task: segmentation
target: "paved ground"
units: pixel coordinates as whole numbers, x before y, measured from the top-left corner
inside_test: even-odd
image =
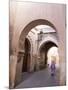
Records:
[[[51,76],[51,74],[48,68],[45,69],[43,69],[43,70],[32,73],[27,73],[26,75],[26,72],[23,76],[23,80],[22,83],[21,83],[17,86],[15,87],[18,88],[28,88],[37,87],[41,87],[54,86],[59,86],[59,77],[57,72],[55,76]]]

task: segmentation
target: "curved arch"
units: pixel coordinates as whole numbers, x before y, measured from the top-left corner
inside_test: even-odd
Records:
[[[42,61],[44,61],[45,65],[46,67],[47,65],[47,54],[49,49],[54,46],[59,47],[55,44],[57,43],[53,43],[55,42],[49,40],[49,41],[44,42],[41,46],[39,50],[39,54]]]
[[[47,48],[45,49],[47,49],[54,46],[59,47],[55,44],[57,43],[53,43],[55,42],[48,40],[50,41],[47,41],[41,45],[40,50],[39,48],[40,52],[42,48],[46,46]],[[50,42],[51,45],[47,46]]]
[[[44,44],[50,41],[54,43],[58,46],[58,41],[52,37],[49,36],[43,40],[40,44],[39,47],[39,51],[42,46]]]
[[[56,30],[56,27],[54,26],[55,25],[50,22],[50,21],[43,19],[39,19],[32,21],[25,27],[23,31],[26,29],[28,30],[29,29],[30,30],[34,27],[38,25],[46,25],[50,26],[54,29]]]
[[[55,30],[56,30],[57,33],[56,27],[54,26],[55,25],[50,22],[50,21],[43,19],[38,19],[33,21],[32,21],[26,26],[25,27],[22,31],[19,38],[19,48],[20,46],[20,42],[21,38],[23,41],[25,38],[25,37],[31,29],[38,25],[47,25],[51,27]],[[23,35],[23,39],[22,37]]]

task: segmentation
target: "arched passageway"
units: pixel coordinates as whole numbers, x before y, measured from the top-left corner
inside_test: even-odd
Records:
[[[41,46],[40,49],[40,57],[41,55],[40,65],[38,65],[38,62],[40,61],[37,60],[38,58],[37,53],[38,55],[38,51],[36,49],[36,52],[35,54],[37,57],[33,56],[31,61],[31,57],[30,53],[31,49],[31,45],[30,41],[26,38],[29,32],[38,25],[47,25],[53,29],[55,30],[57,36],[58,36],[57,33],[55,26],[50,22],[48,20],[40,19],[37,20],[35,20],[29,23],[22,31],[20,35],[19,40],[18,47],[19,45],[18,50],[22,52],[21,53],[20,61],[21,62],[17,63],[17,68],[19,69],[16,69],[17,77],[14,78],[17,78],[16,82],[21,82],[17,80],[19,80],[18,77],[21,79],[21,75],[23,72],[28,72],[30,70],[30,66],[32,70],[33,73],[34,69],[34,65],[36,64],[36,71],[39,67],[39,71],[42,67],[46,67],[47,65],[47,53],[50,47],[51,48],[53,46],[58,46],[56,44],[50,41],[48,41]],[[44,52],[45,56],[44,59],[42,59],[43,54]],[[33,46],[34,49],[33,49],[35,52],[35,48],[38,49],[36,48],[38,47]],[[36,42],[38,39],[35,41]],[[21,63],[22,61],[22,65]],[[18,75],[19,73],[20,75]],[[31,66],[30,65],[31,63]],[[42,65],[43,64],[45,65]]]
[[[10,87],[14,87],[17,81],[18,82],[19,82],[21,78],[22,69],[22,65],[24,58],[25,50],[24,45],[25,39],[28,34],[31,30],[33,28],[38,25],[47,25],[53,28],[56,32],[59,37],[58,38],[59,42],[58,49],[59,47],[60,58],[62,61],[60,63],[61,69],[60,67],[61,75],[60,74],[62,85],[64,84],[64,80],[66,79],[65,72],[65,65],[66,67],[65,62],[66,64],[65,57],[65,38],[66,34],[65,33],[66,29],[65,18],[66,5],[63,5],[59,4],[61,5],[49,4],[44,4],[38,3],[40,4],[32,3],[27,3],[27,4],[24,2],[12,2],[10,5],[10,24],[11,28],[10,26],[12,33],[13,31],[13,35],[10,37],[12,37],[10,41],[11,41],[11,46],[10,44],[11,49],[10,51],[12,52],[10,56],[11,60],[10,61],[10,83],[11,81]],[[37,12],[35,15],[36,9],[37,7]],[[39,63],[37,63],[37,67],[38,65]],[[44,51],[43,49],[42,53]],[[37,52],[36,56],[38,54]],[[45,63],[47,63],[46,60]],[[28,14],[26,13],[29,12]],[[35,58],[34,61],[36,60]],[[34,63],[36,62],[31,62]],[[38,60],[36,61],[38,62]],[[25,71],[27,71],[26,69]],[[60,14],[57,14],[58,13]],[[33,57],[34,59],[34,56]],[[32,65],[33,67],[33,64]]]
[[[25,38],[27,37],[28,34],[34,27],[36,31],[36,26],[46,25],[50,27],[56,32],[56,35],[58,39],[58,33],[55,26],[54,26],[54,24],[51,23],[50,21],[44,19],[37,19],[37,20],[35,20],[27,24],[24,29],[22,30],[22,32],[20,33],[20,37],[19,38],[18,48],[19,48],[19,50],[24,50],[24,42],[25,42]],[[37,57],[36,56],[34,56],[35,57],[35,61]],[[37,56],[37,53],[36,53]],[[23,54],[23,52],[22,53]],[[23,57],[24,58],[24,57]],[[24,60],[24,59],[23,59]],[[45,63],[46,63],[46,62]],[[36,66],[36,65],[35,65]],[[36,67],[35,67],[36,68]]]
[[[57,47],[58,49],[58,47],[55,43],[51,41],[46,41],[48,42],[43,43],[41,47],[40,48],[40,56],[42,63],[43,61],[42,67],[44,64],[44,67],[46,67],[48,63],[47,59],[48,61],[48,55],[47,57],[48,53],[48,50],[53,47]]]

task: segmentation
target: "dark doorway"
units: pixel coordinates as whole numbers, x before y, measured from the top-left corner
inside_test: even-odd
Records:
[[[26,37],[24,45],[25,51],[25,53],[23,61],[22,72],[25,72],[29,71],[30,65],[30,43],[28,39]]]

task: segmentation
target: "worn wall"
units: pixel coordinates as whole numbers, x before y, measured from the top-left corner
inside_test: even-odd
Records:
[[[66,31],[65,20],[65,5],[61,4],[50,4],[46,3],[48,4],[43,3],[39,3],[25,2],[20,2],[10,1],[10,25],[12,29],[13,33],[12,42],[12,49],[14,53],[14,50],[16,54],[15,54],[17,58],[17,54],[19,50],[19,38],[22,31],[23,33],[23,37],[22,35],[23,41],[22,43],[24,43],[24,39],[30,30],[31,29],[25,30],[27,31],[23,31],[23,30],[30,22],[38,19],[42,19],[47,20],[53,24],[56,28],[58,34],[59,40],[59,45],[60,61],[61,66],[60,68],[61,84],[62,86],[62,82],[64,85],[65,75],[65,35],[66,37],[65,32],[66,32],[65,29]],[[18,74],[22,73],[21,72],[21,65],[20,63],[18,70],[19,68],[19,72],[17,69]],[[18,80],[20,77],[20,75],[17,75]],[[13,67],[13,71],[15,69],[16,71],[16,67],[14,69]],[[12,62],[14,63],[13,59]],[[9,72],[13,73],[12,71]],[[13,79],[13,77],[10,78]],[[15,77],[14,80],[15,82]],[[13,53],[12,55],[14,55]],[[20,62],[21,64],[21,61]]]

